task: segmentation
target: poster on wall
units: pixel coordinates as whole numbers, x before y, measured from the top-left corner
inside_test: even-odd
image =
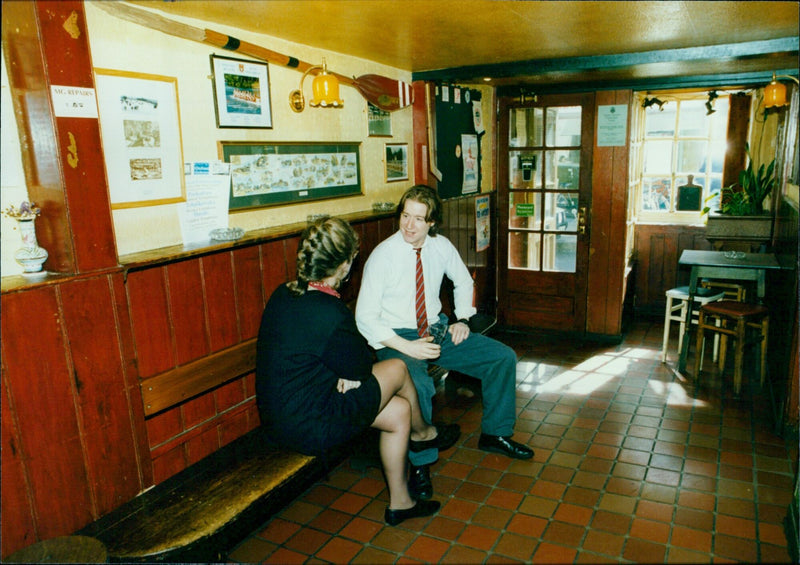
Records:
[[[476,223],[475,221],[476,231],[476,252],[480,252],[488,248],[490,244],[491,230],[489,200],[489,195],[476,197],[475,201]]]
[[[111,206],[113,209],[166,204],[185,201],[182,149],[176,78],[104,69],[94,69],[100,122]]]
[[[627,138],[627,127],[628,107],[624,104],[619,105],[602,105],[598,107],[598,120],[597,147],[608,146],[625,146]]]
[[[462,134],[461,139],[461,151],[463,163],[463,171],[462,194],[470,194],[478,191],[478,139],[477,135],[471,134]]]
[[[337,143],[270,143],[218,141],[220,159],[230,164],[231,183],[230,210],[245,209],[355,195],[361,195],[359,142]]]

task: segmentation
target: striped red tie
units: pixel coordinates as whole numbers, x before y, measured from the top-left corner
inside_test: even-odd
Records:
[[[424,281],[422,265],[420,252],[422,248],[416,248],[416,299],[415,303],[416,309],[416,316],[418,333],[420,337],[425,337],[428,333],[427,315],[425,302]]]

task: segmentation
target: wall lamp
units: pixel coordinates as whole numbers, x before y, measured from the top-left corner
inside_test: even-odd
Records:
[[[786,97],[786,86],[783,84],[777,81],[778,78],[791,80],[800,85],[800,81],[796,78],[788,75],[782,75],[778,76],[773,72],[772,80],[764,89],[764,106],[767,108],[778,106],[784,106],[787,104]]]
[[[328,73],[324,57],[322,65],[312,66],[304,72],[301,78],[299,89],[292,91],[289,96],[289,101],[291,109],[296,112],[302,112],[305,107],[305,101],[303,93],[303,88],[304,80],[311,71],[320,70],[321,72],[315,76],[312,85],[313,98],[307,103],[312,107],[333,107],[337,108],[343,106],[343,101],[339,97],[339,80],[335,75]]]

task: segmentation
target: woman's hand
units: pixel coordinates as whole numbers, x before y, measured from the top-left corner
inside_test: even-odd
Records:
[[[343,394],[347,392],[352,389],[360,388],[361,382],[359,381],[350,380],[339,378],[337,384],[337,391]]]

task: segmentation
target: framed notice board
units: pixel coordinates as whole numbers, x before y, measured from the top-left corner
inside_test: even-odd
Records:
[[[436,133],[436,165],[443,175],[439,185],[439,193],[442,198],[451,198],[479,191],[481,173],[480,136],[483,131],[476,131],[475,107],[480,105],[481,92],[464,87],[450,84],[441,84],[436,87],[435,105]]]

